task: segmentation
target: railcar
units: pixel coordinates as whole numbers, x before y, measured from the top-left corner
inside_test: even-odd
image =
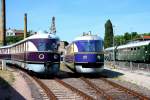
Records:
[[[144,62],[149,63],[150,61],[150,42],[149,40],[147,41],[136,41],[123,45],[117,46],[114,50],[113,47],[107,48],[104,50],[108,53],[104,56],[110,55],[115,56],[115,58],[115,60],[119,61],[125,61],[140,62]],[[112,53],[113,50],[115,53]],[[110,58],[112,60],[114,60],[114,59]]]
[[[100,37],[96,35],[87,34],[79,37],[78,37],[71,43],[67,46],[64,57],[64,61],[67,66],[74,71],[80,73],[97,73],[102,71],[104,67],[104,60],[103,45],[103,41]]]
[[[58,72],[59,71],[60,63],[60,55],[58,52],[59,38],[56,36],[52,34],[40,31],[36,34],[31,36],[17,43],[7,46],[0,47],[0,60],[5,60],[7,64],[8,63],[15,64],[27,70],[29,70],[39,74],[54,74]]]
[[[116,47],[111,47],[107,48],[103,51],[105,52],[104,59],[107,61],[111,61],[115,60],[116,51]]]
[[[136,42],[131,43],[124,45],[118,46],[117,49],[116,56],[116,60],[128,61],[139,62],[150,62],[150,41],[138,41]]]

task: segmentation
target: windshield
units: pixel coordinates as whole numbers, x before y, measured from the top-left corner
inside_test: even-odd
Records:
[[[102,40],[83,40],[75,42],[78,48],[78,51],[81,52],[98,52],[102,50],[103,48],[103,44]]]
[[[36,45],[36,46],[38,50],[39,51],[56,51],[58,48],[58,39],[35,39],[31,41]]]

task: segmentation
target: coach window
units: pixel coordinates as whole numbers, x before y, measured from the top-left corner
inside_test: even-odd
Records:
[[[147,51],[147,46],[145,46],[145,51]]]
[[[8,47],[8,53],[9,55],[9,51],[10,51]]]
[[[22,43],[22,52],[24,52],[24,43]]]
[[[26,51],[26,42],[24,42],[24,51]]]
[[[19,43],[19,54],[21,51],[21,45]]]
[[[23,51],[23,44],[21,44],[21,54]]]
[[[20,52],[22,52],[22,44],[20,44]]]
[[[24,52],[24,44],[22,42],[22,52]]]
[[[5,54],[7,54],[7,48],[5,48]]]
[[[18,52],[18,46],[13,47],[15,48],[15,53]]]
[[[18,53],[20,53],[20,45],[18,45]]]
[[[5,51],[7,50],[4,49],[4,55],[6,52]]]
[[[13,53],[15,53],[15,45],[13,48]]]
[[[28,42],[26,42],[26,51],[28,51]]]
[[[19,46],[18,44],[17,48],[18,54],[19,52]]]
[[[19,53],[20,51],[19,44],[16,48],[16,53]]]
[[[16,46],[14,46],[14,53],[16,53]]]
[[[18,45],[18,54],[20,51],[20,45]]]
[[[136,48],[133,49],[136,50]]]
[[[19,53],[21,53],[21,44],[19,44]]]
[[[22,44],[20,44],[20,52],[22,52]]]

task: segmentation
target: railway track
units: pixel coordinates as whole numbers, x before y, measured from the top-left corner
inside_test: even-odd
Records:
[[[96,91],[94,90],[96,89],[94,89],[85,82],[79,78],[69,78],[67,79],[63,79],[64,82],[69,84],[73,87],[79,90],[93,98],[93,100],[106,100],[104,96],[100,93]]]
[[[135,91],[129,89],[118,84],[104,78],[96,79],[89,79],[82,77],[81,76],[81,80],[82,80],[86,83],[96,91],[100,94],[101,94],[108,100],[150,100],[150,98],[147,97],[142,95],[143,94],[138,93]]]
[[[51,79],[41,79],[34,76],[30,75],[23,70],[19,69],[18,69],[14,67],[14,70],[18,72],[19,70],[19,72],[25,80],[27,80],[28,85],[30,85],[32,82],[32,86],[34,86],[38,84],[38,85],[40,88],[41,89],[37,90],[40,91],[39,95],[42,94],[44,95],[41,98],[40,96],[40,100],[42,99],[45,100],[50,100],[48,99],[55,100],[68,100],[66,99],[71,100],[69,99],[74,100],[93,100],[93,98],[81,91],[75,88],[68,84],[57,78]],[[33,96],[33,99],[39,99],[39,97],[35,98]],[[37,91],[33,91],[33,92],[37,92]]]
[[[55,98],[51,98],[51,95],[49,98],[53,100],[59,99],[60,100],[64,99],[63,100],[69,99],[68,100],[72,99],[77,100],[93,100],[93,98],[79,90],[75,88],[70,85],[59,79],[55,78],[56,79],[50,79],[52,80],[48,79],[49,80],[42,79],[41,82],[46,85],[47,89],[50,89],[53,94],[54,97],[55,95]]]
[[[69,99],[78,100],[150,100],[150,98],[147,97],[142,95],[143,94],[138,93],[135,91],[131,90],[105,78],[100,78],[94,79],[82,77],[74,78],[68,78],[60,79],[56,78],[52,79],[40,79],[36,77],[32,76],[31,76],[36,82],[40,87],[44,92],[42,92],[44,100],[46,99],[57,100],[67,100],[65,99],[71,100]],[[33,86],[33,82],[30,82],[33,80],[30,78],[28,79],[27,79],[29,84],[32,84],[31,86]],[[25,78],[26,77],[28,77],[28,73],[27,76],[23,73],[20,74]]]

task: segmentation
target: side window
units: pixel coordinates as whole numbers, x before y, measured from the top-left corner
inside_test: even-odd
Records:
[[[145,51],[149,50],[148,49],[147,45],[146,47],[145,45]]]
[[[133,49],[136,50],[136,47]]]

